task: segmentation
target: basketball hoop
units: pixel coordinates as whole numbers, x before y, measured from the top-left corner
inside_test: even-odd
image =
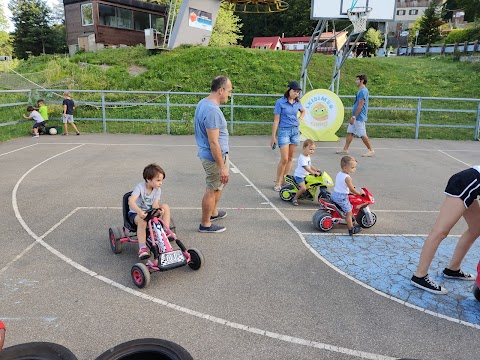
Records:
[[[354,33],[358,33],[366,31],[367,21],[368,23],[368,17],[372,9],[373,8],[367,7],[356,7],[350,10],[347,10],[347,13],[348,17],[352,23],[354,28]]]

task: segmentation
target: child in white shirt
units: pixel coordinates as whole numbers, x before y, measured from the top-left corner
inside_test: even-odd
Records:
[[[311,165],[311,160],[310,156],[314,153],[315,149],[315,145],[314,141],[310,139],[306,139],[303,144],[302,154],[298,157],[298,164],[296,169],[294,173],[295,180],[299,186],[299,189],[292,200],[292,205],[298,206],[298,199],[306,190],[305,177],[309,174],[318,175],[322,174],[320,170]]]
[[[331,195],[331,200],[340,206],[342,210],[346,213],[345,218],[350,236],[361,231],[361,226],[353,226],[352,213],[352,206],[347,195],[351,193],[359,195],[364,195],[363,189],[362,191],[357,190],[354,186],[350,175],[354,173],[356,170],[357,161],[351,156],[342,156],[341,163],[341,167],[342,171],[339,172],[336,177],[334,190]]]

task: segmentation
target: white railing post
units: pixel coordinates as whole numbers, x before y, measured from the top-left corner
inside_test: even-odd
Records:
[[[422,100],[423,99],[419,98],[418,99],[416,114],[416,120],[415,135],[415,139],[418,139],[420,122],[421,104]]]
[[[101,102],[102,116],[103,128],[103,132],[105,133],[107,132],[106,119],[105,95],[104,91],[101,91]]]

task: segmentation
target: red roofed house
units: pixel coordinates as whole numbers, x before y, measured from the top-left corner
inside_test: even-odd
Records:
[[[347,32],[337,32],[335,36],[333,32],[323,32],[320,37],[319,44],[315,52],[327,54],[333,54],[334,50],[340,50],[342,46],[343,46],[347,39]],[[311,37],[289,37],[287,38],[282,38],[280,39],[283,45],[284,50],[293,51],[304,51],[308,45]],[[329,39],[332,38],[332,39],[321,45],[320,44]]]
[[[296,51],[304,51],[310,41],[310,37],[286,37],[282,38],[277,36],[275,37],[257,37],[253,39],[251,48],[279,50]],[[333,54],[334,50],[338,50],[343,46],[347,39],[347,32],[337,32],[335,38],[333,32],[326,32],[321,34],[318,47],[315,52],[327,54]],[[319,44],[331,38],[333,38],[322,45]]]
[[[253,39],[252,43],[251,48],[261,49],[282,50],[282,44],[279,36],[274,36],[272,37],[257,37]]]

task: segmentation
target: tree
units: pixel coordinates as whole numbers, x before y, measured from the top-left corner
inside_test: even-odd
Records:
[[[311,0],[289,0],[289,7],[286,11],[274,13],[261,14],[241,13],[239,15],[244,25],[242,29],[243,37],[242,45],[246,47],[250,47],[254,37],[263,36],[282,36],[282,34],[286,36],[311,36],[318,21],[310,19],[311,7]]]
[[[6,31],[8,28],[8,20],[4,12],[3,6],[1,7],[0,8],[0,30]]]
[[[230,3],[223,2],[215,22],[211,38],[210,39],[209,46],[218,46],[235,45],[244,37],[241,34],[240,30],[243,25],[239,17],[234,15],[233,11],[234,5]]]
[[[19,58],[27,58],[29,54],[36,55],[54,52],[51,40],[53,37],[52,31],[49,26],[50,14],[50,10],[44,0],[11,0],[8,6],[12,14],[12,19],[15,29],[13,36],[13,46],[15,56]]]
[[[64,5],[62,0],[55,0],[51,8],[51,15],[50,20],[52,25],[59,24],[64,24],[65,18],[64,9]]]
[[[381,46],[383,38],[382,34],[380,31],[370,27],[364,35],[364,39],[367,44],[372,50],[372,51],[375,55],[377,53],[377,49]]]
[[[418,18],[417,18],[413,24],[413,25],[409,30],[409,43],[410,45],[415,42],[416,36],[416,32],[418,31],[420,32],[422,18],[420,17]]]
[[[5,56],[12,56],[13,50],[11,43],[10,35],[5,31],[1,30],[0,33],[0,55]]]
[[[439,16],[439,4],[441,0],[433,0],[425,11],[424,16],[421,17],[418,41],[419,44],[426,44],[433,43],[440,38],[440,34],[439,27],[442,23]]]
[[[467,21],[471,21],[476,22],[480,21],[480,0],[457,0],[458,7],[464,10],[465,12],[465,20]]]

